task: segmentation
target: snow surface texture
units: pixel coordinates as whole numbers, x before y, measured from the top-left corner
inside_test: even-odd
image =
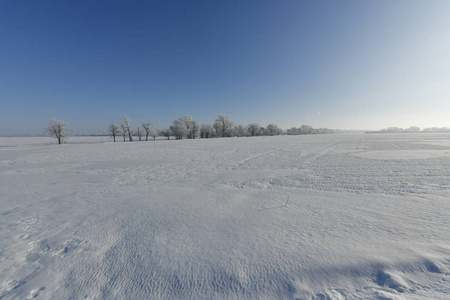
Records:
[[[0,138],[0,299],[340,299],[450,299],[450,134],[404,134],[400,135],[322,135],[119,143],[105,142],[104,138],[80,138],[77,143],[52,146],[50,138]]]

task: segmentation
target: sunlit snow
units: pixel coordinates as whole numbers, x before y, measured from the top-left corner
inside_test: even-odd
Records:
[[[313,299],[449,299],[450,293],[450,134],[339,135],[292,136],[114,143],[105,137],[71,138],[68,144],[58,145],[50,138],[0,138],[0,299]]]

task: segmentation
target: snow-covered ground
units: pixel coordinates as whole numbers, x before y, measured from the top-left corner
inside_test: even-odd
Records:
[[[118,143],[105,142],[105,138],[79,138],[79,142],[57,146],[51,138],[0,138],[0,299],[261,299],[450,299],[450,134],[402,134],[396,135],[323,135]]]

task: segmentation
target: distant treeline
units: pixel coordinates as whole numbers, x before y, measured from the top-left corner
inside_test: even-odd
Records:
[[[426,128],[422,130],[421,128],[415,126],[411,126],[411,127],[405,129],[397,127],[391,127],[384,129],[383,129],[376,131],[367,131],[364,133],[450,133],[450,128],[446,127],[442,127],[440,128],[436,127]]]
[[[302,126],[298,128],[294,127],[287,129],[285,133],[288,135],[293,135],[312,134],[330,134],[334,133],[334,130],[326,128],[322,128],[316,129],[309,125],[302,125]]]

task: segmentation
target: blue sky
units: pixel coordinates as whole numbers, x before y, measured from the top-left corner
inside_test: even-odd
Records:
[[[313,126],[346,129],[379,129],[392,126],[450,127],[450,1],[155,1],[22,1],[0,0],[0,135],[41,134],[51,117],[67,121],[76,133],[103,133],[111,122],[118,122],[122,116],[128,116],[134,126],[151,121],[158,128],[168,127],[175,119],[189,114],[200,123],[213,123],[218,114],[229,114],[238,125],[258,122],[262,125],[275,123],[284,128],[308,124]]]

